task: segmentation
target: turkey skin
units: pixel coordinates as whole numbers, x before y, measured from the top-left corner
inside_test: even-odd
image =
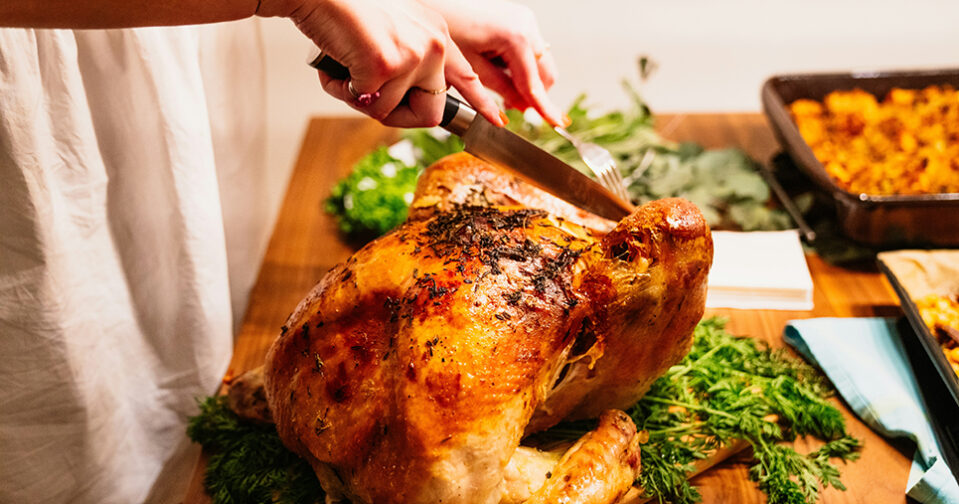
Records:
[[[263,370],[269,412],[285,445],[310,462],[330,498],[362,503],[615,502],[631,485],[640,465],[636,428],[622,410],[637,402],[656,378],[688,352],[694,327],[702,316],[712,249],[710,230],[696,206],[682,199],[666,199],[645,204],[617,223],[586,213],[468,155],[460,154],[441,159],[421,176],[407,222],[369,244],[329,272],[297,307],[270,349]],[[600,418],[599,426],[560,458],[528,454],[520,440],[563,419]]]

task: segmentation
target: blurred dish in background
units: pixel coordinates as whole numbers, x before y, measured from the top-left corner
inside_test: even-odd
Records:
[[[959,342],[954,338],[959,327],[959,303],[956,298],[959,293],[959,250],[901,250],[879,253],[878,258],[880,267],[886,275],[900,299],[901,305],[928,357],[927,364],[935,368],[950,391],[954,402],[959,405],[959,368],[957,362]]]
[[[959,378],[936,333],[942,323],[951,324],[957,320],[951,316],[950,305],[940,306],[936,298],[952,299],[959,290],[959,250],[902,250],[878,253],[879,266],[890,282],[899,298],[911,331],[904,323],[900,323],[900,334],[922,397],[930,416],[930,422],[942,448],[942,455],[959,482],[959,422],[955,421],[959,413]]]
[[[876,195],[921,194],[959,192],[959,92],[948,86],[929,86],[921,90],[893,88],[881,102],[873,95],[860,89],[830,92],[822,101],[803,99],[793,101],[788,107],[800,133],[829,175],[846,191]]]
[[[959,376],[959,289],[947,295],[937,294],[930,294],[918,299],[914,300],[922,320],[933,334],[938,338],[943,352],[955,373]]]
[[[942,89],[959,87],[959,69],[919,71],[776,75],[767,80],[762,89],[763,108],[780,143],[804,175],[809,178],[834,206],[836,223],[844,235],[859,243],[881,248],[909,246],[959,246],[959,192],[944,192],[947,188],[940,188],[940,192],[917,194],[876,194],[846,187],[832,176],[800,132],[788,105],[800,100],[824,101],[834,91],[856,89],[872,96],[878,108],[878,99],[886,96],[894,89],[923,89],[935,85]],[[846,113],[846,120],[855,122],[862,119],[847,112],[868,100],[858,92],[852,100],[835,99],[835,108]],[[911,185],[908,180],[891,180],[887,183],[894,188]],[[858,146],[862,152],[870,152],[870,158],[875,164],[874,153],[864,146]],[[853,132],[864,126],[846,124],[847,131]],[[861,144],[866,142],[860,137],[856,142]],[[892,174],[885,174],[892,179],[898,178]],[[944,117],[953,117],[944,111]],[[943,125],[944,130],[953,127]]]

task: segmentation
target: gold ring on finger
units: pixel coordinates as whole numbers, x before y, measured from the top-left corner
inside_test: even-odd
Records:
[[[439,95],[444,94],[448,92],[450,88],[449,84],[446,88],[438,89],[428,89],[418,86],[414,86],[414,88],[425,93],[433,95]]]

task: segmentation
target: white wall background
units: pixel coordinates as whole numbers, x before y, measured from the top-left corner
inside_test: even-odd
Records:
[[[536,12],[544,36],[550,44],[561,75],[550,95],[563,107],[582,91],[600,108],[624,107],[629,103],[619,84],[624,77],[638,82],[637,57],[646,54],[658,63],[658,71],[641,87],[644,95],[655,111],[760,111],[759,90],[764,79],[773,73],[829,70],[911,68],[959,66],[959,2],[924,0],[893,2],[834,0],[672,0],[520,0]],[[355,114],[350,108],[324,95],[312,70],[303,64],[309,45],[288,20],[262,20],[266,43],[271,165],[286,168],[293,164],[309,116]]]
[[[587,92],[590,102],[603,109],[627,106],[627,98],[619,86],[622,79],[638,80],[637,57],[645,54],[657,62],[658,70],[641,90],[653,109],[658,112],[701,111],[760,111],[759,90],[764,78],[779,72],[881,69],[959,66],[959,2],[916,0],[909,2],[831,0],[631,0],[520,0],[536,12],[544,36],[551,45],[561,76],[550,94],[564,108],[578,93]],[[354,114],[353,110],[323,94],[314,71],[304,64],[309,44],[288,20],[262,19],[266,50],[268,78],[269,142],[268,160],[279,176],[272,178],[270,190],[278,200],[296,156],[309,116]]]

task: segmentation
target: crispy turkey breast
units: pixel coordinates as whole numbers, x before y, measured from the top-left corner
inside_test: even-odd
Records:
[[[543,465],[566,481],[549,478],[529,488],[529,502],[588,502],[614,502],[630,485],[640,465],[635,427],[624,413],[605,410],[626,408],[639,399],[656,377],[688,351],[694,326],[702,315],[712,244],[709,230],[696,206],[679,198],[651,202],[616,224],[582,211],[463,153],[440,160],[421,177],[408,220],[392,232],[372,242],[331,270],[298,306],[270,350],[265,365],[265,388],[271,414],[283,443],[310,462],[330,496],[365,503],[496,503],[508,498],[507,467],[525,435],[551,426],[563,419],[603,417],[598,428],[563,456]],[[601,471],[617,477],[598,478]]]

